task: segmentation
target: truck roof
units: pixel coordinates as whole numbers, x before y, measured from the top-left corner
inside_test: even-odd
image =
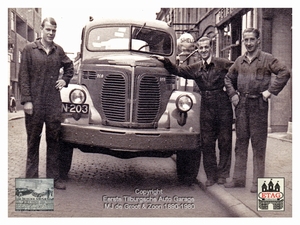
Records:
[[[173,28],[169,26],[166,22],[158,20],[152,20],[134,19],[123,19],[117,18],[119,19],[96,19],[86,24],[86,28],[88,28],[92,27],[96,25],[111,25],[115,24],[132,25],[136,25],[143,26],[146,22],[146,26],[155,27],[162,29],[169,30],[173,29]]]

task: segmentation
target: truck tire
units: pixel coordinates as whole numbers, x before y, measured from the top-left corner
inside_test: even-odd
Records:
[[[177,175],[179,182],[189,185],[196,182],[196,179],[199,171],[201,156],[201,152],[200,150],[197,150],[193,151],[178,151],[177,154],[176,164],[177,170]]]
[[[69,171],[70,171],[72,162],[73,152],[73,146],[70,144],[66,142],[62,142],[61,145],[60,153],[59,158],[60,164],[59,169],[60,167],[60,178],[65,179],[63,180],[67,179]]]

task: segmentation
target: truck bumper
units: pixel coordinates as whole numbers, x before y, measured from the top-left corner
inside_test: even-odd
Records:
[[[62,140],[69,143],[113,149],[127,151],[169,151],[192,150],[197,150],[199,147],[199,140],[200,134],[196,132],[176,129],[158,129],[148,130],[131,129],[130,131],[128,129],[110,129],[106,127],[87,125],[89,126],[66,124],[62,123]]]

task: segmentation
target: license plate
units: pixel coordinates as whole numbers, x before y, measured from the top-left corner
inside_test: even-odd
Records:
[[[66,103],[62,103],[62,112],[65,113],[76,113],[87,114],[89,111],[89,105],[87,104],[82,104]]]

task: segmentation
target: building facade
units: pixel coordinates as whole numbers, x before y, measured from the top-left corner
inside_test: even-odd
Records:
[[[251,27],[258,28],[261,33],[261,49],[272,54],[287,66],[292,74],[292,8],[163,8],[157,14],[157,19],[167,22],[172,24],[178,36],[186,32],[192,34],[195,40],[197,40],[204,36],[210,36],[213,40],[215,56],[227,58],[234,61],[239,56],[245,53],[245,48],[242,42],[242,33],[245,28]],[[269,102],[270,106],[269,115],[269,132],[285,132],[291,130],[292,116],[292,77],[286,86],[278,96],[273,96]]]
[[[9,8],[8,11],[8,74],[8,98],[12,95],[16,98],[17,104],[17,108],[20,108],[20,95],[18,85],[18,74],[20,63],[21,57],[21,53],[26,44],[32,42],[41,35],[40,29],[41,21],[41,8]]]

